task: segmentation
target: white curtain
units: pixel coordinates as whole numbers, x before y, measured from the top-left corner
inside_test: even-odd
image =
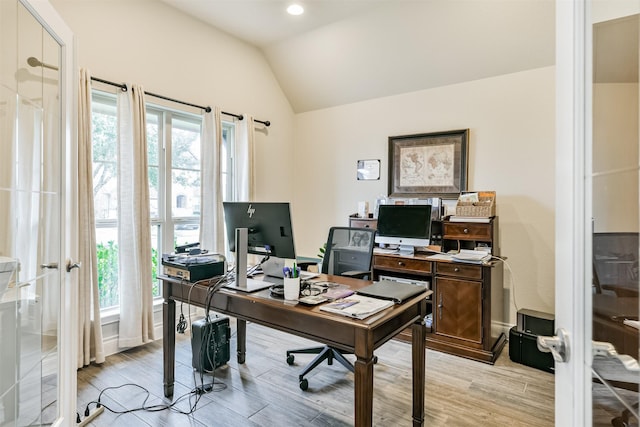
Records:
[[[244,114],[244,120],[240,121],[237,130],[235,151],[236,167],[235,181],[236,185],[235,192],[238,201],[253,201],[255,193],[255,166],[254,159],[255,155],[254,150],[255,130],[254,119],[252,115]]]
[[[92,357],[97,364],[105,361],[100,315],[97,266],[92,163],[92,135],[91,112],[91,79],[90,72],[85,69],[80,69],[80,80],[78,110],[78,216],[79,220],[78,229],[78,247],[80,260],[83,264],[78,271],[78,357],[77,366],[81,367],[90,364]]]
[[[201,144],[201,172],[202,176],[201,183],[200,247],[214,253],[224,253],[224,227],[222,203],[222,195],[221,162],[223,158],[222,151],[222,138],[221,111],[220,107],[215,107],[212,112],[205,112],[203,122]]]
[[[139,85],[134,85],[125,92],[120,93],[118,99],[119,142],[118,155],[118,190],[119,204],[118,219],[120,310],[119,337],[119,347],[124,348],[136,346],[153,340],[153,309],[150,219],[147,149],[144,89]]]

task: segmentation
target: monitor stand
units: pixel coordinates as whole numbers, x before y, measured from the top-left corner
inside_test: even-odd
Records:
[[[248,228],[237,228],[235,236],[236,260],[236,272],[234,282],[223,286],[226,288],[246,292],[253,292],[268,288],[272,285],[272,283],[265,281],[247,278],[247,266],[248,244]]]
[[[398,249],[398,253],[402,255],[414,255],[415,251],[415,247],[412,245],[399,245]]]

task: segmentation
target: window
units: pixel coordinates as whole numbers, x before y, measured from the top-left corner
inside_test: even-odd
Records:
[[[157,275],[161,268],[161,254],[174,251],[175,246],[198,242],[199,236],[200,212],[200,140],[202,120],[199,115],[147,104],[147,132],[152,256],[153,292],[155,297],[160,297],[161,291]],[[116,96],[110,93],[94,90],[92,100],[94,201],[98,266],[98,282],[101,309],[117,308],[119,303],[118,280],[118,233],[117,142],[118,126]],[[235,128],[233,123],[223,121],[223,149],[222,176],[224,200],[232,198],[233,178],[233,160],[231,154]]]

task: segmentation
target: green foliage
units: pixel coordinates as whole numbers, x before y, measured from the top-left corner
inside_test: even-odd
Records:
[[[112,241],[108,241],[106,245],[101,243],[97,245],[97,257],[98,285],[100,308],[104,308],[108,307],[117,306],[119,302],[118,285],[118,249],[116,244]]]
[[[320,258],[323,259],[325,254],[327,244],[325,242],[322,247],[319,248],[319,253],[316,255]]]
[[[108,241],[106,245],[101,243],[97,245],[98,284],[100,308],[107,308],[119,305],[119,284],[118,279],[119,275],[118,252],[118,245],[113,241]],[[153,296],[160,296],[160,287],[157,279],[158,269],[158,251],[152,247],[152,292]]]

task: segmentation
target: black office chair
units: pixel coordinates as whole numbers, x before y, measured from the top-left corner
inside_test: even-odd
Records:
[[[371,268],[375,234],[375,230],[366,228],[332,227],[329,233],[321,270],[322,274],[338,275],[356,278],[369,279],[371,275]],[[313,361],[306,366],[299,376],[301,390],[308,390],[308,381],[303,377],[325,360],[332,366],[334,358],[353,373],[355,368],[344,356],[347,352],[327,345],[317,347],[299,349],[287,351],[287,363],[291,366],[294,362],[294,354],[317,354]]]

